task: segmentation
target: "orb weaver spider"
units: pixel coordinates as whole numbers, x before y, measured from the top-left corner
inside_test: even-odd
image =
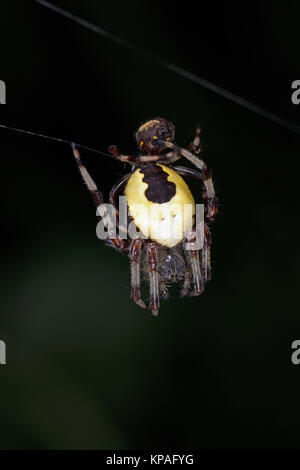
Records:
[[[164,118],[156,118],[140,126],[135,135],[141,153],[136,156],[122,154],[115,145],[108,149],[115,159],[130,164],[132,171],[121,178],[110,191],[109,201],[118,212],[117,201],[120,194],[124,191],[127,201],[129,217],[135,224],[138,230],[143,233],[146,224],[151,227],[152,220],[146,220],[143,214],[134,211],[135,203],[143,202],[144,207],[157,207],[170,212],[171,203],[176,201],[180,209],[185,203],[196,206],[191,191],[182,177],[191,177],[200,182],[202,187],[202,197],[205,208],[203,244],[201,248],[201,257],[195,246],[188,250],[184,250],[184,242],[188,239],[195,244],[197,228],[193,223],[187,232],[181,232],[180,239],[160,239],[153,230],[150,238],[121,239],[118,234],[113,239],[107,238],[106,243],[128,256],[131,264],[131,299],[142,308],[147,308],[140,295],[141,271],[150,286],[150,309],[154,316],[158,314],[160,303],[160,296],[164,299],[168,299],[168,285],[172,283],[181,283],[180,296],[198,296],[203,292],[205,283],[210,280],[211,274],[210,252],[211,240],[209,225],[215,218],[217,213],[217,201],[210,172],[203,160],[198,157],[200,150],[200,129],[197,125],[195,139],[185,150],[174,143],[175,126]],[[104,204],[103,196],[82,162],[77,148],[73,144],[73,153],[82,177],[88,188],[97,207]],[[199,170],[182,167],[172,167],[171,164],[183,157],[187,159]]]

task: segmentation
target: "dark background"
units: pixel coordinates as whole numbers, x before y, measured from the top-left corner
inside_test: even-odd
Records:
[[[105,151],[111,143],[118,144],[124,152],[137,152],[133,133],[142,122],[160,115],[176,123],[177,142],[184,146],[192,140],[197,121],[202,127],[203,157],[212,169],[221,209],[213,230],[213,277],[202,297],[182,300],[174,293],[155,318],[130,302],[129,260],[103,245],[95,236],[95,210],[75,166],[69,146],[0,129],[1,175],[1,295],[0,338],[7,343],[7,365],[0,367],[0,448],[4,449],[273,448],[299,448],[299,402],[300,368],[291,363],[291,341],[300,338],[299,289],[299,229],[298,182],[300,137],[170,71],[28,0],[1,3],[0,32],[0,78],[7,84],[7,104],[0,107],[0,123],[71,140]],[[240,6],[226,2],[184,2],[177,6],[164,1],[70,1],[54,3],[155,55],[180,66],[300,125],[300,108],[291,103],[291,82],[300,78],[299,49],[300,2],[240,2]],[[105,157],[82,151],[83,160],[105,194],[126,170],[125,166]]]

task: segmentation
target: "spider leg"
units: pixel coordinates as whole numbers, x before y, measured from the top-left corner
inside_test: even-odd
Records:
[[[94,181],[83,164],[81,160],[80,155],[76,146],[72,144],[73,155],[74,155],[78,168],[83,179],[97,207],[103,205],[104,201],[102,193],[98,189]],[[113,230],[110,225],[107,221],[106,226],[108,233],[112,237],[108,237],[106,240],[109,244],[113,245],[117,250],[121,251],[128,250],[129,243],[128,240],[123,240],[117,235],[114,239]],[[110,216],[106,210],[102,217],[103,223],[106,220],[110,220]]]
[[[123,188],[126,184],[131,175],[131,173],[127,173],[129,174],[124,175],[113,187],[110,192],[109,198],[109,202],[114,205],[117,210],[118,210],[117,199],[116,199],[118,195],[119,195]]]
[[[170,152],[165,155],[165,158],[167,158],[167,163],[169,164],[171,164],[183,157],[179,154],[175,152]]]
[[[73,145],[72,143],[73,156],[74,155],[77,166],[85,184],[90,192],[96,206],[98,206],[105,203],[104,202],[104,201],[102,193],[98,190],[96,184],[92,178],[83,164],[78,150],[74,143]]]
[[[187,268],[185,271],[185,276],[180,292],[180,297],[184,297],[188,295],[189,295],[191,286],[191,272],[189,266],[187,266]]]
[[[200,170],[201,172],[204,189],[202,196],[206,203],[206,218],[207,222],[211,222],[216,218],[218,208],[217,203],[217,199],[215,195],[215,192],[210,170],[207,167],[205,162],[192,153],[186,149],[179,147],[174,144],[170,142],[165,142],[166,146],[175,150],[177,153],[186,158]]]
[[[116,145],[111,145],[108,150],[115,158],[117,160],[128,163],[134,166],[137,162],[139,163],[143,162],[148,163],[154,163],[158,162],[162,159],[162,155],[139,155],[141,156],[123,155]],[[163,159],[167,159],[168,163],[169,164],[174,162],[183,157],[179,154],[175,150],[164,155]]]
[[[146,304],[142,301],[140,291],[140,264],[141,252],[143,247],[143,243],[141,239],[136,239],[132,241],[130,250],[131,272],[131,296],[132,300],[142,308],[146,308]]]
[[[204,227],[204,239],[203,248],[201,252],[201,257],[203,274],[203,278],[204,282],[208,282],[211,278],[211,247],[210,249],[211,243],[211,237],[210,230],[207,224],[205,224]]]
[[[120,193],[123,189],[131,175],[131,173],[127,173],[129,174],[124,175],[113,187],[110,192],[109,197],[109,203],[113,205],[115,207],[116,213],[118,220],[118,225],[119,233],[121,229],[123,231],[122,232],[127,234],[127,227],[120,225],[119,214],[119,210],[118,201],[117,199]]]
[[[124,162],[126,162],[130,164],[134,164],[135,162],[135,157],[130,155],[123,155],[120,151],[116,145],[111,145],[108,150],[116,159],[117,160]]]
[[[203,183],[204,178],[203,177],[202,173],[199,172],[199,171],[185,167],[177,166],[173,167],[172,167],[176,172],[183,176],[190,177],[191,177],[200,181]]]
[[[150,294],[150,305],[149,307],[152,311],[153,315],[157,316],[159,309],[159,303],[160,305],[159,296],[159,284],[158,261],[158,256],[157,247],[155,243],[148,243],[146,249],[148,269],[149,269]]]
[[[168,289],[166,284],[162,278],[163,277],[159,276],[159,287],[160,293],[163,299],[163,300],[167,300],[169,297]]]
[[[187,146],[187,149],[192,152],[198,155],[201,152],[200,141],[201,128],[200,128],[199,124],[197,124],[196,129],[195,138],[194,136],[194,141]]]
[[[210,254],[211,238],[210,230],[207,222],[211,222],[207,217],[207,209],[206,211],[204,227],[204,234],[203,247],[201,253],[201,262],[203,281],[206,282],[210,280],[211,276],[211,258]],[[203,182],[203,177],[201,173],[196,170],[191,169],[183,167],[174,167],[174,170],[183,176],[189,176]],[[207,202],[207,199],[204,199],[205,203]]]
[[[185,250],[185,254],[189,265],[191,268],[193,280],[193,291],[188,295],[195,296],[199,295],[203,292],[204,288],[200,265],[199,256],[199,250],[195,249],[188,249],[190,250]],[[196,230],[192,230],[187,234],[190,245],[196,242]]]

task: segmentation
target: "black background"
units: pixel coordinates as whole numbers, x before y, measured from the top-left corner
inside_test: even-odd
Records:
[[[7,104],[0,108],[0,123],[78,142],[105,152],[110,144],[118,144],[124,152],[137,152],[133,133],[143,121],[161,115],[176,124],[176,141],[183,146],[192,140],[197,121],[202,127],[203,157],[212,169],[221,209],[213,230],[213,278],[202,297],[182,300],[174,293],[156,319],[130,302],[129,260],[104,246],[95,236],[96,213],[75,166],[69,146],[0,129],[1,175],[1,297],[0,338],[7,343],[7,365],[0,367],[0,448],[5,449],[30,449],[243,448],[299,448],[299,402],[300,368],[291,363],[291,341],[300,338],[299,294],[299,235],[298,180],[300,136],[295,134],[223,98],[129,50],[62,17],[33,1],[1,2],[0,33],[1,44],[0,77],[7,85]],[[299,78],[299,2],[186,2],[180,4],[150,1],[75,1],[54,3],[120,37],[159,58],[170,61],[299,125],[300,108],[291,103],[291,82]],[[107,197],[110,188],[126,170],[125,166],[105,157],[82,151],[84,162]]]

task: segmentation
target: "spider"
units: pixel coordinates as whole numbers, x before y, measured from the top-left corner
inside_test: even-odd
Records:
[[[144,279],[149,281],[150,289],[150,303],[148,307],[156,317],[160,306],[160,297],[168,299],[168,286],[173,283],[181,285],[180,296],[198,296],[203,292],[205,283],[211,279],[210,247],[211,239],[209,224],[215,219],[217,212],[217,201],[210,172],[203,160],[198,157],[200,153],[200,126],[197,126],[194,141],[185,149],[174,144],[175,126],[167,120],[157,117],[140,126],[135,135],[137,144],[141,152],[136,156],[122,154],[114,144],[108,150],[116,160],[130,164],[132,171],[124,176],[111,189],[109,201],[115,208],[118,216],[117,200],[123,191],[125,193],[130,220],[133,221],[139,232],[143,233],[150,228],[150,237],[137,236],[133,239],[122,239],[116,234],[112,239],[108,238],[104,241],[129,257],[131,266],[131,299],[142,308],[147,308],[141,297],[140,282],[143,273]],[[146,208],[155,208],[168,215],[173,202],[177,203],[176,207],[180,210],[184,204],[191,204],[194,212],[195,204],[191,191],[182,176],[196,179],[201,185],[203,203],[205,208],[204,215],[204,235],[201,250],[197,249],[195,244],[197,229],[193,216],[192,223],[185,232],[181,231],[179,239],[163,238],[154,230],[152,220],[146,217],[144,212],[135,209],[137,203]],[[97,207],[104,204],[103,196],[82,162],[78,150],[74,144],[73,153],[82,177]],[[171,164],[183,157],[187,159],[199,170],[182,167],[172,167]],[[186,250],[185,245],[187,238],[192,244],[192,249]]]

